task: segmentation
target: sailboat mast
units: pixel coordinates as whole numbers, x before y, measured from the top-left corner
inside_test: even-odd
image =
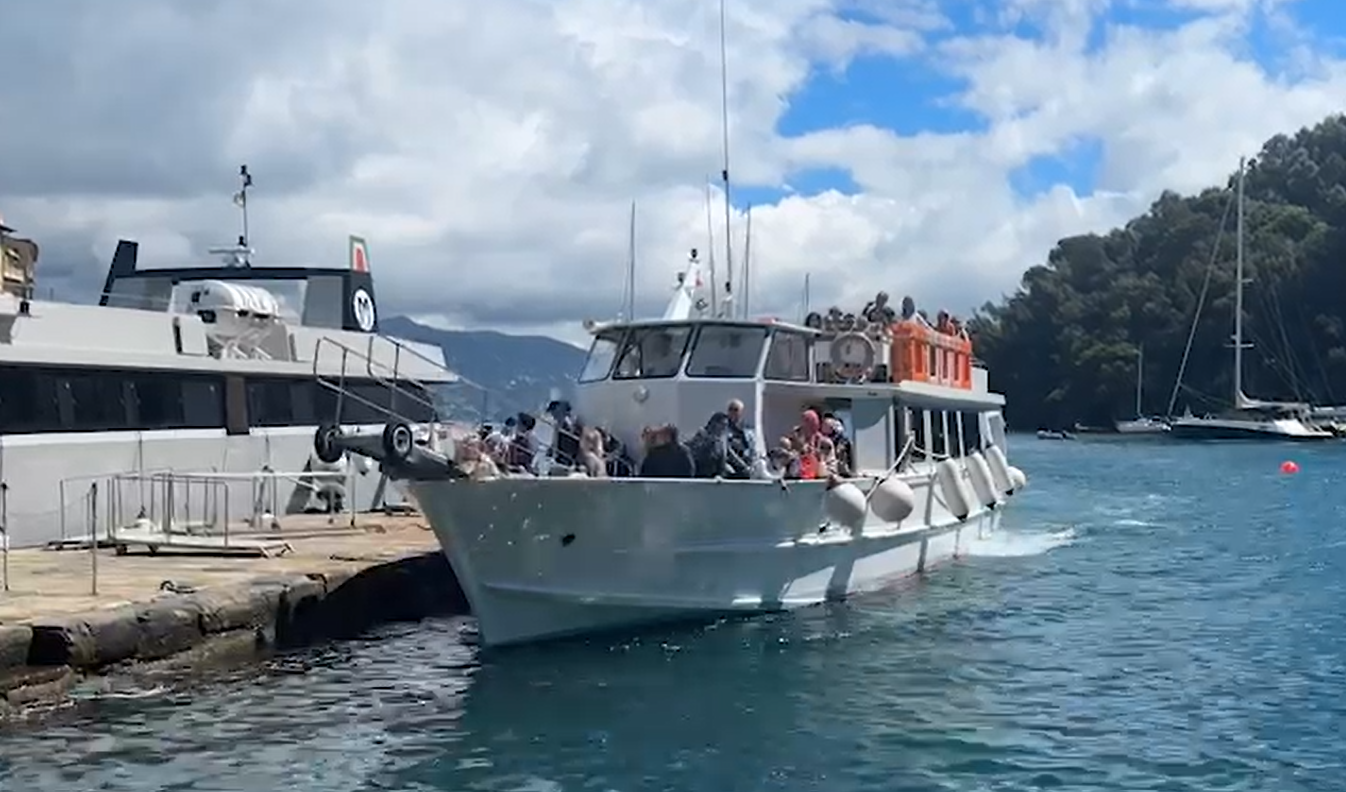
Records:
[[[1135,400],[1135,416],[1139,418],[1142,414],[1143,367],[1144,363],[1144,350],[1143,344],[1138,347],[1137,378]]]
[[[1234,339],[1233,406],[1237,409],[1242,407],[1243,401],[1242,377],[1243,373],[1243,306],[1244,276],[1244,189],[1245,159],[1240,157],[1237,186],[1236,243],[1236,288],[1234,330]]]
[[[725,11],[725,0],[720,0],[720,40],[723,160],[722,178],[724,194],[725,256],[726,277],[725,284],[725,296],[730,315],[733,316],[733,273],[732,236],[730,229],[731,211],[729,156],[729,132],[727,82],[727,57]]]

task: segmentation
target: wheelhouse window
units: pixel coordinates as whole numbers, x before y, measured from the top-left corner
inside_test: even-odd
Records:
[[[627,336],[613,374],[613,379],[635,379],[668,378],[675,376],[679,371],[691,332],[690,326],[664,326],[634,329]]]
[[[767,335],[767,328],[763,327],[716,325],[706,325],[700,329],[687,366],[687,375],[693,377],[718,378],[734,378],[755,377]]]
[[[618,331],[605,331],[595,335],[583,368],[578,378],[579,383],[600,381],[607,378],[611,372],[622,340],[622,333]]]
[[[811,346],[811,337],[801,333],[777,330],[771,340],[771,348],[765,364],[764,377],[769,380],[778,380],[802,382],[810,382],[810,371],[809,354]]]

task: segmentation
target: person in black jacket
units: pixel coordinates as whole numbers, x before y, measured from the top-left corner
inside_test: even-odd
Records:
[[[647,435],[647,450],[639,471],[640,477],[653,478],[692,478],[695,473],[695,466],[692,455],[687,446],[680,441],[677,428],[669,425],[651,429]]]

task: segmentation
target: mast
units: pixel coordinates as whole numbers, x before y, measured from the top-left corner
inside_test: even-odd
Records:
[[[751,205],[746,212],[745,247],[742,265],[742,315],[744,319],[748,319],[750,297],[751,257],[751,234],[752,230],[751,217]]]
[[[1137,375],[1135,402],[1135,414],[1138,418],[1142,416],[1142,404],[1143,372],[1144,356],[1143,343],[1138,348]]]
[[[707,176],[705,186],[706,217],[708,238],[707,247],[708,264],[710,276],[710,311],[712,316],[717,315],[718,291],[714,250],[714,242],[711,189],[709,176]]]
[[[1245,226],[1244,193],[1245,159],[1240,157],[1237,184],[1236,242],[1236,289],[1233,346],[1234,346],[1233,405],[1235,409],[1242,408],[1245,400],[1242,388],[1243,364],[1243,351],[1245,347],[1243,340],[1243,294],[1245,281],[1244,270],[1244,230]]]
[[[728,99],[727,90],[727,61],[725,0],[720,0],[720,42],[723,157],[722,180],[724,197],[725,249],[726,278],[725,283],[726,307],[732,317],[733,311],[733,298],[732,293],[733,273],[732,236],[730,232],[731,210],[729,146]]]
[[[634,308],[636,284],[636,203],[633,199],[631,204],[628,247],[628,285],[626,315],[629,320],[634,320]]]

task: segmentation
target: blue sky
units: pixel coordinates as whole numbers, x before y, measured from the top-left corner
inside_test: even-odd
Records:
[[[780,133],[790,137],[827,126],[870,124],[894,130],[901,134],[972,132],[986,130],[986,120],[956,102],[963,82],[941,70],[935,58],[921,56],[899,59],[887,56],[866,56],[855,59],[842,71],[820,66],[803,89],[789,98],[789,108],[777,127]],[[1346,0],[1294,0],[1254,14],[1242,57],[1254,60],[1271,74],[1291,75],[1297,64],[1293,54],[1307,43],[1317,55],[1346,55]],[[1081,195],[1091,193],[1104,150],[1098,140],[1079,140],[1059,156],[1037,158],[1010,176],[1015,190],[1025,196],[1039,194],[1058,184],[1068,185]],[[1105,14],[1099,15],[1090,31],[1088,49],[1098,49],[1107,39],[1109,28],[1120,26],[1159,30],[1173,29],[1197,19],[1201,13],[1177,8],[1164,0],[1117,0]],[[999,4],[991,0],[947,0],[939,5],[952,25],[926,37],[934,45],[951,38],[990,33],[1009,33],[1030,40],[1042,39],[1044,31],[1026,23],[1007,28],[988,24]],[[847,194],[858,190],[849,173],[839,169],[793,172],[788,179],[795,192],[808,196],[834,189]],[[735,188],[734,204],[739,205],[777,201],[786,191],[746,186]],[[847,17],[861,21],[872,21],[858,12]]]

